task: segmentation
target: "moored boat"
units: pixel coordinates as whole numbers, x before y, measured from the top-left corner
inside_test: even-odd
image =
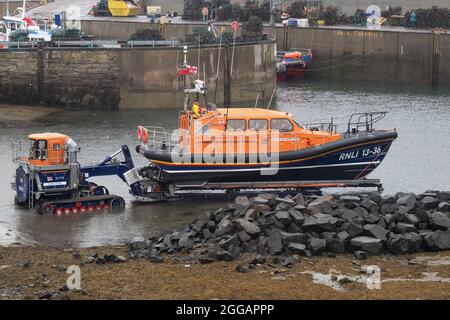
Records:
[[[277,72],[277,81],[295,80],[299,80],[303,79],[305,73],[313,57],[311,49],[301,49],[303,50],[287,51],[277,51],[277,60],[276,64]]]

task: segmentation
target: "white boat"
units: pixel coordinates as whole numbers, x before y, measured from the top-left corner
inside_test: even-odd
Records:
[[[34,20],[26,16],[26,0],[23,0],[23,5],[22,9],[21,18],[14,16],[6,15],[0,22],[0,41],[10,41],[10,37],[11,33],[17,30],[29,30],[28,39],[31,41],[39,41],[37,40],[51,41],[51,33],[45,30],[41,30]]]

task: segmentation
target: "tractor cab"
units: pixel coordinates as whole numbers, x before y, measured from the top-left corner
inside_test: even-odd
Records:
[[[31,165],[40,166],[48,166],[63,165],[68,163],[67,149],[66,146],[70,139],[68,136],[62,134],[56,133],[44,133],[40,134],[33,134],[29,135],[30,146],[29,151],[29,155],[28,160]]]

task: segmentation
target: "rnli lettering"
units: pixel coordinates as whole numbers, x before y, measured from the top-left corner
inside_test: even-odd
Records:
[[[358,151],[354,151],[341,154],[339,157],[339,161],[348,160],[356,158],[359,156],[359,149]]]
[[[361,156],[362,157],[366,157],[376,155],[382,152],[382,147],[380,146],[374,146],[376,147],[353,151],[340,154],[339,157],[339,161],[343,161],[357,158]]]

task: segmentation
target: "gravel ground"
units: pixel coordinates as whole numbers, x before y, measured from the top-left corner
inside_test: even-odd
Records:
[[[450,299],[450,252],[427,253],[399,256],[386,256],[370,257],[366,260],[357,260],[351,255],[339,255],[335,258],[323,257],[303,258],[291,268],[281,268],[268,259],[266,263],[257,266],[245,273],[238,273],[235,266],[248,264],[252,257],[244,255],[234,262],[215,262],[208,264],[188,264],[171,261],[172,257],[164,256],[164,263],[153,263],[145,259],[128,260],[127,251],[125,247],[106,247],[62,250],[42,247],[21,246],[17,247],[0,247],[0,299],[37,299],[41,298],[64,299]],[[65,285],[68,275],[65,270],[71,265],[79,265],[81,270],[81,290],[66,290]],[[369,265],[378,265],[381,270],[381,289],[368,289],[366,285],[367,275],[363,270]],[[108,254],[121,255],[126,258],[127,262],[100,264],[87,262],[88,257],[96,253],[100,256]]]

